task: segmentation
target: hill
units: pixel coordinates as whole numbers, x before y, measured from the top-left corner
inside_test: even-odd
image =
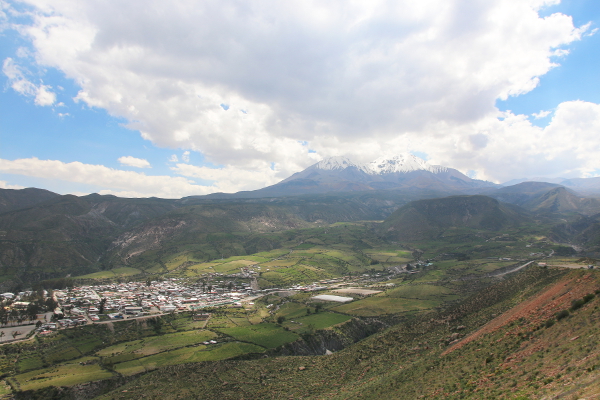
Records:
[[[588,215],[594,214],[600,212],[600,200],[596,198],[585,198],[570,189],[560,185],[542,182],[524,182],[515,185],[501,188],[488,190],[484,192],[487,195],[503,202],[517,205],[537,213],[580,213]]]
[[[435,238],[444,234],[445,230],[467,228],[494,231],[521,224],[528,219],[525,212],[516,208],[501,204],[496,200],[486,196],[475,195],[473,196],[456,196],[434,199],[414,201],[402,207],[389,216],[379,227],[379,231],[387,238],[391,240],[410,241],[415,241]]]
[[[42,189],[32,188],[28,188],[24,189],[0,189],[0,214],[6,212],[29,207],[34,205],[59,196],[58,194]]]
[[[88,271],[106,251],[114,239],[122,232],[142,222],[162,214],[174,208],[174,202],[169,200],[155,199],[123,199],[112,196],[89,195],[81,197],[66,195],[64,196],[53,196],[48,200],[40,202],[30,207],[7,212],[0,214],[0,266],[4,279],[11,278],[28,282],[65,275],[69,273]]]

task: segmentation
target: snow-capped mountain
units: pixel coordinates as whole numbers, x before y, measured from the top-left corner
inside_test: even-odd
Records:
[[[289,196],[305,194],[313,194],[333,192],[347,192],[385,190],[418,190],[441,194],[460,194],[475,193],[481,188],[486,188],[499,186],[489,182],[471,179],[456,169],[433,165],[422,159],[411,154],[400,154],[389,157],[381,157],[367,163],[357,163],[346,157],[340,156],[326,158],[274,185],[250,192],[239,192],[230,196],[224,194],[223,197],[252,198]],[[210,195],[213,197],[221,195]]]
[[[302,171],[294,174],[276,185],[260,190],[262,192],[277,192],[284,189],[289,194],[355,191],[414,188],[452,192],[459,192],[480,187],[497,186],[492,183],[472,179],[454,169],[430,164],[426,161],[411,154],[401,154],[390,157],[381,157],[365,164],[357,163],[343,156],[332,157],[324,159]]]
[[[434,173],[447,172],[447,168],[440,166],[431,165],[424,160],[411,154],[401,154],[396,156],[388,157],[382,156],[371,162],[364,164],[355,163],[346,157],[340,156],[329,157],[317,163],[313,166],[317,169],[326,170],[335,170],[339,171],[351,167],[370,175],[381,175],[393,173],[404,173],[416,171],[428,171]]]
[[[315,168],[323,170],[343,170],[350,167],[353,167],[357,169],[368,173],[366,166],[360,165],[353,162],[347,158],[342,156],[335,156],[327,158],[320,161],[314,165]]]

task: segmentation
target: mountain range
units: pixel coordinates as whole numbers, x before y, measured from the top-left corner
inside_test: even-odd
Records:
[[[558,241],[576,244],[595,252],[599,250],[596,244],[600,235],[600,199],[581,195],[572,189],[554,183],[524,182],[507,187],[472,179],[454,169],[432,165],[412,155],[378,159],[366,164],[359,164],[341,156],[325,159],[275,185],[254,191],[170,199],[128,199],[95,194],[85,196],[61,195],[40,189],[0,189],[0,270],[4,276],[30,280],[91,272],[97,270],[143,263],[154,263],[159,268],[164,257],[176,254],[182,246],[193,246],[199,260],[210,260],[217,257],[249,254],[278,247],[281,239],[274,233],[292,229],[314,227],[345,221],[384,221],[378,229],[381,235],[392,240],[414,240],[435,237],[450,227],[494,230],[531,221],[541,221],[553,228],[547,233]]]

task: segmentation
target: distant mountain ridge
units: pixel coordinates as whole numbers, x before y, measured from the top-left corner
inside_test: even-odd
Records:
[[[509,186],[516,185],[520,183],[539,182],[557,184],[587,195],[591,194],[596,195],[600,194],[600,177],[580,178],[552,178],[538,177],[536,178],[523,178],[510,180],[502,184],[502,186]]]
[[[501,203],[490,197],[479,195],[472,196],[454,196],[443,198],[413,201],[395,211],[379,227],[381,234],[392,240],[411,241],[433,239],[443,234],[446,230],[458,228],[470,228],[491,231],[497,231],[503,228],[519,225],[530,218],[525,211],[513,206]]]
[[[252,191],[237,192],[232,194],[218,193],[205,196],[207,198],[253,198],[291,196],[306,194],[319,194],[333,192],[347,192],[385,190],[429,190],[447,194],[462,194],[466,192],[488,187],[500,187],[494,183],[470,178],[455,169],[442,166],[432,165],[422,159],[411,154],[401,154],[390,157],[380,157],[370,162],[362,164],[353,161],[346,157],[338,156],[326,158],[301,171],[296,173],[274,185]]]

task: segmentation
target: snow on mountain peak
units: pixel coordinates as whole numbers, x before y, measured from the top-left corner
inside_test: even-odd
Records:
[[[370,175],[378,175],[392,173],[403,173],[421,170],[428,171],[434,173],[438,173],[447,171],[446,167],[430,165],[424,160],[411,154],[402,154],[390,157],[382,156],[371,162],[364,165],[357,164],[345,157],[341,156],[330,157],[323,160],[316,164],[316,168],[326,170],[343,170],[349,167],[354,167]]]
[[[316,164],[316,168],[324,170],[341,170],[345,169],[349,167],[355,167],[358,169],[362,170],[365,168],[357,164],[356,164],[347,158],[342,156],[336,156],[332,157],[326,158]]]
[[[409,172],[419,170],[428,170],[428,164],[423,160],[412,155],[407,155],[401,154],[390,158],[386,157],[380,157],[367,165],[372,174],[380,174],[400,172]]]

